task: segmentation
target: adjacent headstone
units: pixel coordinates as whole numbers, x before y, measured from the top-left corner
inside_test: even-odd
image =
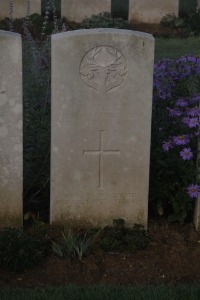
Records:
[[[129,0],[129,22],[138,23],[160,23],[161,18],[167,14],[173,14],[177,16],[178,16],[179,10],[179,0],[170,0],[166,1],[162,0]]]
[[[200,0],[197,0],[197,12],[200,8]]]
[[[102,12],[111,12],[111,0],[61,0],[61,16],[66,18],[71,21],[77,22],[81,22],[83,19],[93,16],[91,15],[96,15]]]
[[[22,164],[23,166],[22,151],[23,153],[22,140],[22,50],[21,35],[0,30],[0,142],[0,220],[0,227],[11,226],[22,226],[23,214],[22,189],[23,175]]]
[[[193,222],[197,231],[200,231],[200,197],[198,197],[195,202],[194,215]]]
[[[13,1],[7,0],[0,0],[0,20],[4,19],[5,18],[9,18],[10,16],[11,10],[13,11],[12,14],[12,18],[14,19],[18,18],[22,18],[26,17],[28,11],[29,13],[30,14],[35,14],[33,13],[41,14],[41,0],[30,0],[30,6],[28,9],[28,5],[27,0],[11,0]]]
[[[193,222],[197,231],[200,231],[200,196],[196,199],[194,209],[194,215]],[[200,162],[199,164],[200,160],[200,139],[198,139],[197,157],[197,179],[199,183],[200,177]]]
[[[81,30],[53,35],[52,40],[52,121],[51,154],[51,213],[50,220],[52,224],[66,224],[82,226],[93,226],[111,224],[113,219],[123,218],[130,225],[140,223],[146,226],[147,222],[150,140],[152,100],[152,88],[154,41],[153,37],[148,34],[125,30],[109,29],[94,29],[92,30]]]

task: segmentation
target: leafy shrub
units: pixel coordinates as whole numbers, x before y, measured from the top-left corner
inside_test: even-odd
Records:
[[[118,219],[113,221],[113,226],[111,227],[105,227],[104,231],[103,232],[103,237],[100,241],[100,246],[104,251],[109,252],[118,252],[129,251],[130,253],[134,253],[138,250],[141,250],[146,249],[147,246],[151,240],[151,239],[142,225],[136,224],[131,228],[129,228],[125,227],[125,223],[123,219]]]
[[[200,34],[200,9],[199,11],[189,15],[187,19],[186,20],[186,24],[187,28],[190,33],[190,35],[195,35],[195,36]]]
[[[160,215],[164,214],[168,216],[170,221],[178,221],[182,222],[191,218],[192,212],[194,205],[194,199],[200,195],[200,187],[197,183],[196,178],[197,141],[199,136],[199,118],[200,112],[199,108],[200,96],[200,56],[187,56],[179,58],[175,61],[163,60],[157,63],[154,70],[154,92],[151,153],[150,188],[150,207],[154,207]]]
[[[29,235],[21,229],[11,228],[6,228],[1,230],[0,231],[0,268],[10,271],[17,272],[25,271],[24,270],[42,262],[45,256],[45,240],[41,239],[36,236]]]
[[[200,34],[200,10],[192,13],[190,13],[183,17],[177,17],[177,16],[172,14],[168,14],[163,17],[160,22],[163,26],[174,29],[175,30],[180,34],[180,30],[183,32],[181,33],[187,36],[196,36]]]
[[[181,18],[176,16],[177,15],[171,14],[165,14],[167,15],[163,16],[160,22],[161,24],[162,25],[166,27],[175,28],[179,28],[184,27],[184,19]]]
[[[112,14],[105,12],[97,15],[93,15],[92,17],[84,19],[81,23],[81,28],[89,29],[96,28],[113,28],[124,29],[128,26],[126,21],[121,18],[113,18]]]

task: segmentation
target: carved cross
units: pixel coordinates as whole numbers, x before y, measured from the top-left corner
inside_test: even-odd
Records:
[[[104,174],[103,156],[106,155],[120,155],[120,151],[118,150],[104,150],[104,130],[100,130],[99,133],[100,133],[99,140],[99,149],[97,150],[83,150],[83,155],[94,155],[98,156],[99,162],[99,182],[98,189],[102,189],[104,188],[103,184]]]

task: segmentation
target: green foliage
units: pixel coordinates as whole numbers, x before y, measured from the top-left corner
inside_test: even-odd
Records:
[[[192,97],[199,94],[199,88],[200,80],[197,68],[198,68],[199,60],[192,56],[182,57],[175,61],[163,60],[158,63],[155,67],[154,76],[154,96],[152,120],[151,153],[150,176],[150,187],[149,200],[150,213],[162,215],[166,216],[170,222],[180,221],[179,222],[191,221],[194,205],[194,200],[187,194],[187,188],[191,183],[196,182],[197,169],[196,168],[197,146],[197,136],[191,132],[189,126],[184,126],[182,118],[186,115],[181,113],[180,117],[176,116],[172,117],[169,113],[170,109],[176,107],[176,103],[177,99],[192,99]],[[190,138],[190,144],[185,146],[193,148],[193,156],[191,160],[183,160],[180,154],[181,148],[179,144],[165,151],[162,148],[163,142],[176,136],[180,136],[186,133]],[[164,93],[157,94],[158,80],[159,77],[161,85],[160,90]],[[186,112],[189,113],[190,107],[188,104]],[[193,59],[194,63],[190,65],[189,61]],[[198,102],[193,106],[198,108]],[[157,71],[161,67],[162,71]],[[169,88],[165,89],[166,85]]]
[[[179,16],[183,17],[187,17],[189,15],[193,13],[195,13],[197,5],[197,0],[179,0]]]
[[[199,11],[195,11],[191,13],[189,13],[183,17],[177,17],[176,15],[170,14],[165,15],[161,20],[160,23],[165,27],[171,28],[176,30],[179,35],[192,36],[196,36],[200,35],[200,9]]]
[[[55,12],[58,17],[60,17],[61,11],[61,0],[42,0],[41,2],[42,10],[42,14],[45,15],[46,8],[49,2],[50,2],[50,15],[53,15],[53,9],[51,4],[53,1],[53,3],[55,7]]]
[[[188,30],[192,36],[200,35],[200,9],[199,11],[189,15],[187,19],[186,20],[186,25]]]
[[[88,18],[82,21],[81,24],[81,28],[89,29],[94,28],[111,28],[126,29],[128,26],[126,21],[120,18],[113,18],[112,14],[106,12],[95,15],[94,15],[90,18]]]
[[[1,30],[9,31],[9,19],[7,18],[3,20],[0,20],[0,30]]]
[[[24,41],[23,45],[24,51],[23,62],[24,88],[23,93],[24,91],[24,187],[25,211],[38,211],[38,204],[40,212],[47,209],[48,205],[49,197],[50,149],[50,68],[50,49],[49,44],[43,43],[40,47],[33,41]]]
[[[181,18],[176,16],[177,15],[171,14],[165,14],[167,15],[163,16],[160,22],[164,27],[177,28],[184,27],[184,19]]]
[[[19,272],[23,271],[28,268],[32,267],[42,262],[45,256],[45,242],[44,238],[38,238],[37,236],[33,236],[29,235],[21,229],[11,228],[6,228],[1,230],[0,231],[0,268],[6,270],[15,272]]]
[[[31,226],[32,230],[35,234],[39,234],[43,233],[43,232],[45,228],[46,223],[43,221],[39,215],[39,212],[36,216],[35,214],[31,212],[27,212],[24,216],[24,221],[28,221],[31,222]]]
[[[152,124],[151,147],[150,181],[150,186],[149,207],[160,215],[169,216],[169,220],[179,221],[183,222],[190,214],[193,206],[192,201],[188,202],[188,198],[185,192],[185,186],[189,185],[188,180],[191,182],[195,175],[195,169],[193,169],[193,161],[186,162],[178,158],[179,156],[178,149],[172,153],[164,152],[162,148],[162,143],[170,133],[174,134],[174,129],[169,122],[166,108],[168,104],[164,100],[153,104]],[[174,214],[176,214],[176,219],[174,215]]]
[[[100,241],[100,246],[104,251],[109,252],[122,252],[127,251],[131,253],[135,253],[137,250],[141,250],[146,249],[147,245],[152,240],[142,225],[136,224],[131,228],[129,228],[125,227],[125,222],[121,219],[116,219],[118,220],[113,220],[113,226],[111,227],[105,227],[103,233],[103,237]]]
[[[62,233],[62,238],[60,242],[56,242],[52,241],[52,248],[54,252],[55,253],[59,256],[63,258],[74,259],[82,260],[83,256],[87,255],[89,248],[91,244],[96,238],[99,233],[98,231],[95,235],[92,235],[88,234],[88,231],[77,233],[77,234],[73,232],[71,228],[66,228]]]

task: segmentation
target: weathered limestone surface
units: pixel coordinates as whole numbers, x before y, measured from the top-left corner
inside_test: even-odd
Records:
[[[197,0],[197,10],[199,10],[200,8],[200,0]]]
[[[124,218],[129,226],[136,222],[147,225],[147,217],[149,172],[150,140],[152,100],[152,87],[154,40],[151,35],[127,30],[103,29],[95,29],[93,30],[81,30],[53,35],[52,40],[52,118],[51,163],[51,223],[55,224],[92,225],[102,225],[111,224],[113,219]]]
[[[198,197],[195,202],[194,218],[193,219],[194,224],[197,231],[200,231],[200,197]]]
[[[167,0],[169,1],[161,0],[129,0],[129,22],[140,23],[160,23],[161,18],[167,14],[174,14],[178,16],[179,10],[179,0]]]
[[[0,227],[7,226],[21,226],[23,218],[22,191],[23,174],[22,169],[22,165],[23,161],[22,156],[22,94],[22,52],[21,35],[0,30],[0,109]]]
[[[17,18],[24,18],[27,14],[27,1],[25,0],[13,0],[13,12],[12,16],[14,19]],[[0,0],[0,20],[1,20],[7,17],[10,17],[9,13],[10,11],[9,7],[10,1],[11,0]],[[30,0],[30,14],[37,13],[37,14],[41,14],[41,0]]]
[[[61,0],[61,13],[62,17],[66,17],[69,20],[77,22],[81,22],[84,19],[100,13],[101,12],[111,12],[111,0]]]

